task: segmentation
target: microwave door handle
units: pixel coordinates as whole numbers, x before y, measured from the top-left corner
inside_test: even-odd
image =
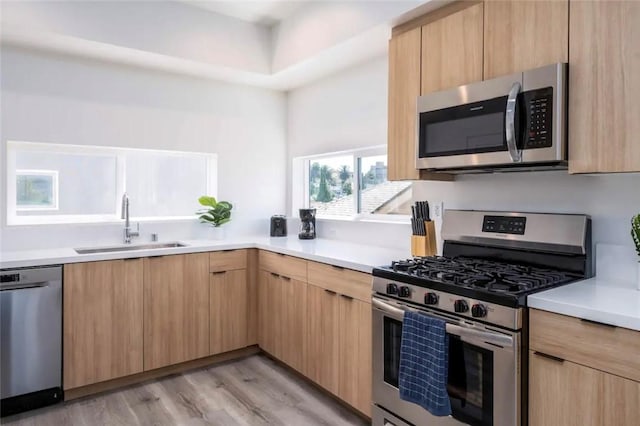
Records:
[[[512,86],[508,95],[505,114],[505,129],[506,141],[508,149],[512,162],[517,163],[522,161],[521,152],[517,146],[515,126],[517,98],[521,90],[521,85],[519,82],[515,82]]]
[[[477,330],[449,323],[446,323],[446,332],[450,334],[458,336],[462,338],[466,337],[481,340],[485,342],[504,347],[513,347],[513,339],[512,337],[500,334]]]

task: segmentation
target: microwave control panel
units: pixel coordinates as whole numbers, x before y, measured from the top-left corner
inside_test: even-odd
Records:
[[[505,234],[524,235],[526,222],[526,217],[504,216],[484,216],[482,232],[501,233]]]
[[[526,133],[524,136],[524,148],[528,149],[552,147],[552,128],[553,106],[553,87],[545,88],[524,92],[524,105],[526,112],[526,122],[527,120]]]

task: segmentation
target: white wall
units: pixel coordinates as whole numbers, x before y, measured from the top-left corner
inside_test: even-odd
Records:
[[[566,172],[543,172],[460,176],[456,182],[418,182],[414,184],[414,199],[419,200],[444,201],[444,208],[531,211],[536,212],[585,213],[593,217],[594,242],[622,245],[632,254],[629,222],[632,214],[640,213],[640,174],[584,176],[571,176]],[[289,160],[296,156],[315,154],[387,143],[387,61],[382,57],[289,93],[288,130]],[[349,238],[372,244],[407,248],[409,229],[398,225],[379,225],[324,221],[319,226],[320,236],[332,238]]]
[[[1,122],[2,158],[6,157],[6,140],[161,149],[218,153],[219,168],[219,196],[234,203],[237,209],[229,226],[229,233],[268,233],[268,219],[272,214],[283,213],[285,207],[284,170],[286,146],[286,96],[279,92],[177,76],[110,64],[62,56],[55,56],[4,47],[1,52]],[[7,227],[4,208],[0,212],[2,223],[2,250],[79,245],[121,241],[122,225],[85,225],[27,226]],[[181,238],[194,238],[201,234],[202,226],[193,221],[158,224],[142,224],[143,240],[148,240],[150,232],[160,232],[160,239]],[[6,163],[2,160],[1,175],[4,181]]]
[[[291,169],[292,159],[296,157],[387,144],[387,57],[383,56],[293,91],[288,93],[288,154],[289,162],[287,182],[288,206],[287,211],[291,211]],[[323,238],[342,239],[361,243],[410,250],[410,226],[406,224],[389,224],[373,222],[357,222],[330,220],[318,220],[318,235]]]

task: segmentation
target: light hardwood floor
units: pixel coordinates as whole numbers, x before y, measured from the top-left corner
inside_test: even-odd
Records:
[[[264,355],[256,355],[248,358],[161,379],[115,391],[1,419],[0,423],[4,425],[81,425],[85,426],[114,425],[265,425],[363,425],[367,423],[326,395]]]

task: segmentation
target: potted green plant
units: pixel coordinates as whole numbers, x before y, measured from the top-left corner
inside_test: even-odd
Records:
[[[633,240],[635,244],[636,251],[639,257],[637,267],[638,271],[636,281],[637,279],[637,289],[640,290],[640,213],[631,218],[631,235]]]
[[[226,201],[217,201],[215,197],[211,196],[203,195],[198,200],[200,204],[204,207],[196,212],[199,218],[200,222],[210,225],[212,239],[224,239],[224,230],[220,227],[231,220],[231,212],[233,208],[232,204]]]

